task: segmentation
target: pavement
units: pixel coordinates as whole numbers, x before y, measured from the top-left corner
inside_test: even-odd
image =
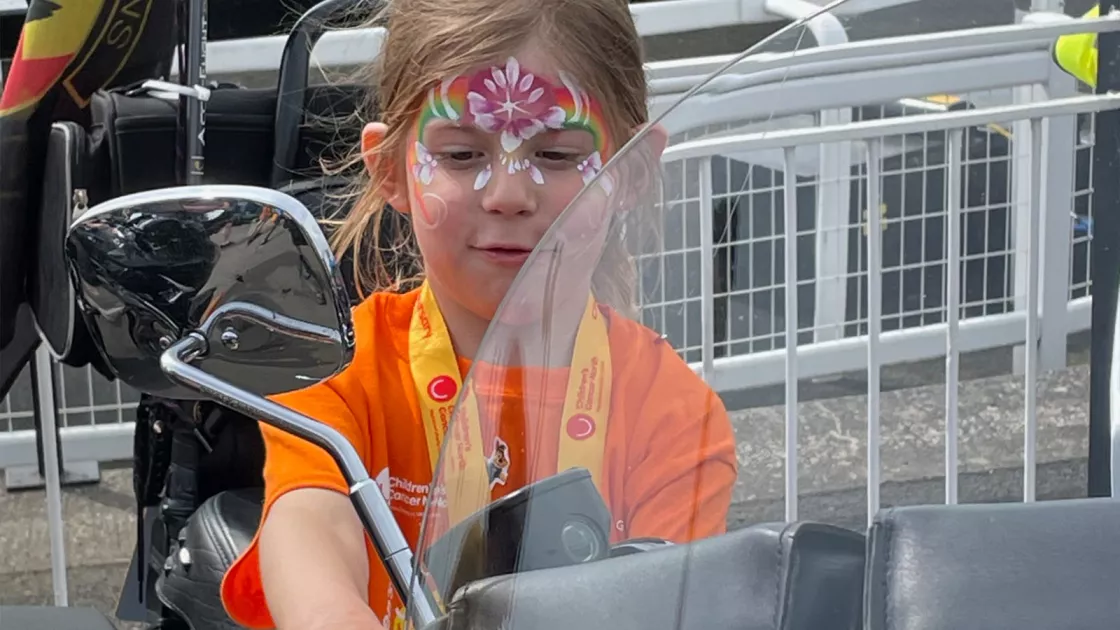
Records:
[[[858,383],[802,383],[798,433],[799,517],[860,529],[866,523],[866,394],[835,394],[859,389]],[[964,361],[962,382],[959,391],[959,485],[961,502],[1021,501],[1024,379],[1009,375],[983,376],[971,362]],[[135,534],[130,469],[104,469],[99,485],[66,488],[64,492],[69,594],[71,605],[90,605],[106,613],[112,612],[126,573]],[[921,374],[922,365],[906,370],[886,369],[881,405],[881,501],[883,506],[944,502],[944,385],[937,383],[915,387],[889,378],[893,374]],[[1088,365],[1082,364],[1040,375],[1038,383],[1038,496],[1041,500],[1085,496],[1088,400]],[[737,435],[741,471],[729,519],[730,527],[784,519],[784,407],[778,402],[731,412]],[[44,492],[0,492],[0,604],[47,604],[52,598],[49,545]],[[990,357],[979,363],[993,369]]]
[[[65,488],[63,495],[63,512],[66,530],[66,548],[69,604],[73,606],[91,606],[106,614],[112,614],[126,573],[136,533],[131,485],[131,470],[127,468],[102,469],[102,478],[100,484]],[[43,491],[4,492],[0,487],[0,605],[46,605],[51,603],[53,595],[45,495]],[[121,624],[117,627],[130,630],[142,626]],[[0,618],[0,630],[6,630]]]
[[[798,455],[798,519],[821,521],[858,529],[865,526],[867,510],[867,396],[857,395],[810,401],[799,404]],[[961,503],[1021,501],[1023,496],[1024,384],[1022,377],[996,376],[961,382],[959,391],[958,490]],[[886,391],[881,395],[880,473],[880,501],[882,507],[944,502],[945,484],[945,386],[940,384]],[[1037,499],[1081,498],[1086,495],[1088,438],[1088,365],[1080,365],[1040,375],[1037,387]],[[784,520],[784,407],[764,407],[734,413],[742,468],[729,519],[732,528],[758,522]]]

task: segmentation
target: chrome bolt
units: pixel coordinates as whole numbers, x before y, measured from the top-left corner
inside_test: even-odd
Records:
[[[226,328],[221,334],[220,341],[228,350],[237,350],[239,346],[239,337],[237,332],[231,328]]]

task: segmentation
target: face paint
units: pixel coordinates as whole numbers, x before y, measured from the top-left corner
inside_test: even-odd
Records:
[[[525,142],[544,131],[571,129],[588,131],[593,137],[595,150],[576,167],[586,184],[602,167],[602,153],[610,147],[601,107],[566,74],[560,73],[561,86],[557,86],[543,78],[523,69],[515,58],[510,57],[503,67],[495,66],[466,77],[456,77],[443,81],[428,92],[425,106],[417,121],[417,140],[410,156],[414,176],[419,184],[429,185],[439,163],[424,145],[424,130],[432,119],[443,119],[474,126],[489,133],[501,134],[499,164],[510,174],[525,172],[536,184],[545,184],[544,173],[520,151]],[[488,163],[475,176],[473,188],[480,191],[491,180],[495,166]]]
[[[447,203],[438,195],[430,193],[425,193],[420,197],[418,226],[430,229],[434,229],[440,226],[444,222],[447,217]]]
[[[434,176],[435,169],[437,165],[437,161],[422,144],[421,142],[416,142],[414,148],[414,157],[412,161],[413,167],[413,174],[417,181],[424,185],[430,184]]]
[[[473,189],[476,190],[480,190],[486,186],[492,175],[493,170],[491,164],[486,164],[482,171],[480,171],[474,182]]]

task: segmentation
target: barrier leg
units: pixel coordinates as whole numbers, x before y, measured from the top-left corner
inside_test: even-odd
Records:
[[[47,510],[51,552],[51,567],[55,606],[68,606],[67,568],[64,531],[59,450],[56,411],[56,400],[51,358],[45,345],[39,345],[32,363],[41,425],[42,458],[41,465],[46,485]]]

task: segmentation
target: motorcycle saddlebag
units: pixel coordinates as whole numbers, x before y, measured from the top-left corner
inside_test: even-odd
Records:
[[[92,194],[92,204],[124,194],[177,185],[177,161],[179,100],[146,93],[113,91],[97,94],[91,104],[91,156],[106,186]],[[205,117],[205,164],[203,184],[235,184],[279,188],[270,178],[272,166],[276,93],[274,88],[250,89],[224,84],[212,90]],[[308,90],[300,132],[297,168],[292,180],[314,180],[321,177],[323,160],[329,164],[357,146],[360,135],[360,125],[343,124],[355,110],[364,91],[356,86],[318,86]]]
[[[122,92],[104,92],[96,95],[91,104],[90,160],[100,176],[101,188],[91,192],[91,203],[97,203],[120,195],[178,185],[177,169],[179,140],[178,131],[178,101],[145,94],[130,95]],[[206,114],[206,162],[203,184],[224,184],[267,185],[270,163],[275,94],[273,90],[254,90],[222,87],[212,91]]]

